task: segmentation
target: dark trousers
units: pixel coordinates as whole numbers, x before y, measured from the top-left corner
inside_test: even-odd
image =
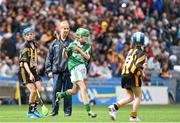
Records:
[[[54,86],[53,84],[53,89],[52,104],[52,112],[54,112],[58,113],[59,109],[59,106],[55,106],[56,94],[58,92],[65,91],[72,88],[72,84],[70,78],[70,73],[68,72],[61,72],[58,74],[54,74],[53,80]],[[68,96],[64,98],[63,109],[64,107],[64,113],[66,113],[71,114],[72,110],[72,96]]]

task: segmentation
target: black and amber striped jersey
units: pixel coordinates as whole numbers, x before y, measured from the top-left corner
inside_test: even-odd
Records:
[[[20,51],[19,58],[19,65],[20,67],[24,67],[24,62],[28,62],[27,63],[30,68],[36,68],[37,66],[38,59],[37,52],[37,46],[34,42],[34,48],[31,47],[29,43],[26,42],[23,47]]]
[[[146,57],[145,53],[141,48],[137,47],[133,49],[132,49],[129,51],[124,63],[122,70],[122,75],[128,74],[132,73],[130,74],[136,74],[140,75],[141,73],[142,68],[143,70],[143,64],[145,63]]]

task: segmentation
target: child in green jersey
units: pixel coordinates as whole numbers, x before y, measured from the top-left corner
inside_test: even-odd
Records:
[[[65,97],[69,95],[73,95],[73,94],[77,93],[78,88],[80,88],[82,99],[89,116],[93,118],[97,116],[97,114],[93,113],[91,110],[89,102],[87,97],[86,86],[84,79],[86,78],[87,71],[86,67],[90,58],[90,54],[91,46],[89,42],[88,41],[90,33],[87,29],[82,28],[78,28],[76,31],[76,35],[78,36],[78,39],[71,43],[70,44],[67,48],[68,64],[68,68],[71,74],[71,80],[73,84],[73,88],[61,93],[62,92],[57,92],[56,95],[57,104],[59,103],[60,99]]]

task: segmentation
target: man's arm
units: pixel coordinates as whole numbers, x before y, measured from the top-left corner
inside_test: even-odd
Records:
[[[53,44],[51,44],[48,51],[45,62],[45,70],[49,77],[52,77],[52,75],[49,76],[49,73],[52,74],[52,70],[53,58]]]

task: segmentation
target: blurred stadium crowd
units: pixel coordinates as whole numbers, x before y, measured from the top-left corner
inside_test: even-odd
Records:
[[[145,32],[145,50],[148,56],[147,64],[147,69],[152,70],[159,71],[159,76],[168,77],[170,76],[169,70],[173,70],[173,65],[177,63],[177,56],[173,54],[172,47],[173,45],[180,46],[180,0],[58,0],[0,0],[0,51],[1,49],[0,58],[0,76],[5,77],[11,77],[16,75],[18,71],[18,53],[22,46],[23,42],[21,31],[28,26],[32,26],[36,32],[36,36],[39,46],[39,59],[38,72],[44,77],[44,64],[47,51],[49,45],[54,38],[53,34],[56,27],[62,20],[68,20],[71,26],[71,30],[74,31],[79,27],[83,27],[88,29],[91,31],[92,47],[92,57],[89,69],[89,77],[93,77],[107,79],[113,76],[121,76],[121,68],[131,44],[131,37],[132,33],[139,30]]]

